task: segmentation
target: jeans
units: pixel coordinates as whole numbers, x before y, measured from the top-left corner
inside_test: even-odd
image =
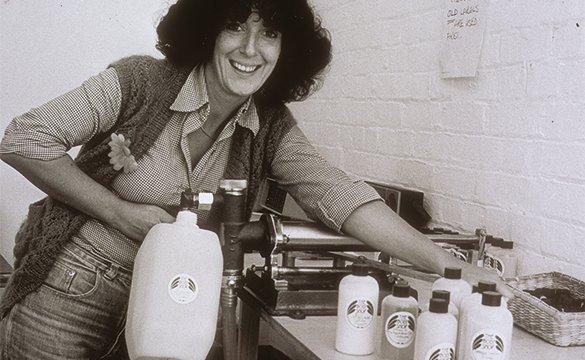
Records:
[[[63,249],[41,287],[14,306],[0,324],[0,352],[2,360],[39,359],[70,359],[74,360],[93,359],[123,359],[127,355],[113,355],[123,343],[123,331],[131,280],[131,271],[122,267],[92,251],[70,242]]]

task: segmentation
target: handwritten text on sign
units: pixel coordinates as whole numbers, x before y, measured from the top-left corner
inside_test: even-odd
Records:
[[[443,51],[441,59],[442,71],[442,78],[461,77],[471,77],[475,76],[479,62],[483,40],[483,35],[487,18],[489,0],[445,0],[444,16],[445,21],[444,25],[445,33],[443,43]]]

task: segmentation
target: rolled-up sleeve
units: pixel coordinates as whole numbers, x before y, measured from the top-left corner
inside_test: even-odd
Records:
[[[14,153],[29,158],[44,160],[51,160],[62,156],[72,147],[84,144],[96,134],[107,130],[115,124],[120,108],[121,92],[116,70],[110,68],[88,79],[79,87],[13,119],[6,129],[5,134],[0,144],[0,153]]]
[[[341,170],[329,164],[317,151],[298,127],[294,126],[283,138],[276,152],[272,165],[272,174],[281,187],[291,195],[303,209],[311,216],[318,219],[332,229],[339,231],[347,218],[353,211],[363,204],[381,199],[377,192],[361,180],[352,178]]]

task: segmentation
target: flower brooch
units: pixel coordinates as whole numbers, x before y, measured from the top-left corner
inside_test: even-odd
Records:
[[[111,133],[111,140],[108,144],[112,150],[107,154],[110,158],[110,162],[113,166],[114,170],[119,171],[117,170],[123,169],[124,173],[128,173],[136,169],[138,166],[133,155],[131,153],[129,147],[131,143],[129,139],[125,139],[122,134]]]

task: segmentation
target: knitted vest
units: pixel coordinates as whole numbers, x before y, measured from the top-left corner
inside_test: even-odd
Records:
[[[125,138],[131,139],[130,150],[137,162],[144,156],[160,134],[172,115],[171,105],[180,91],[189,74],[191,69],[176,67],[166,61],[144,56],[135,56],[118,61],[112,65],[117,71],[122,93],[120,113],[116,123],[109,132],[98,134],[83,146],[75,161],[81,170],[100,184],[109,187],[118,173],[109,162],[109,142],[111,133],[123,134]],[[0,305],[0,318],[4,317],[12,307],[30,293],[38,289],[46,277],[63,246],[75,235],[87,220],[88,216],[54,199],[48,197],[30,205],[28,216],[17,234],[14,250],[15,270],[9,281]],[[247,216],[251,213],[260,183],[267,175],[277,147],[282,137],[296,123],[286,106],[268,107],[256,102],[260,123],[259,130],[256,136],[248,129],[237,124],[234,132],[228,161],[224,174],[225,179],[248,179]]]

